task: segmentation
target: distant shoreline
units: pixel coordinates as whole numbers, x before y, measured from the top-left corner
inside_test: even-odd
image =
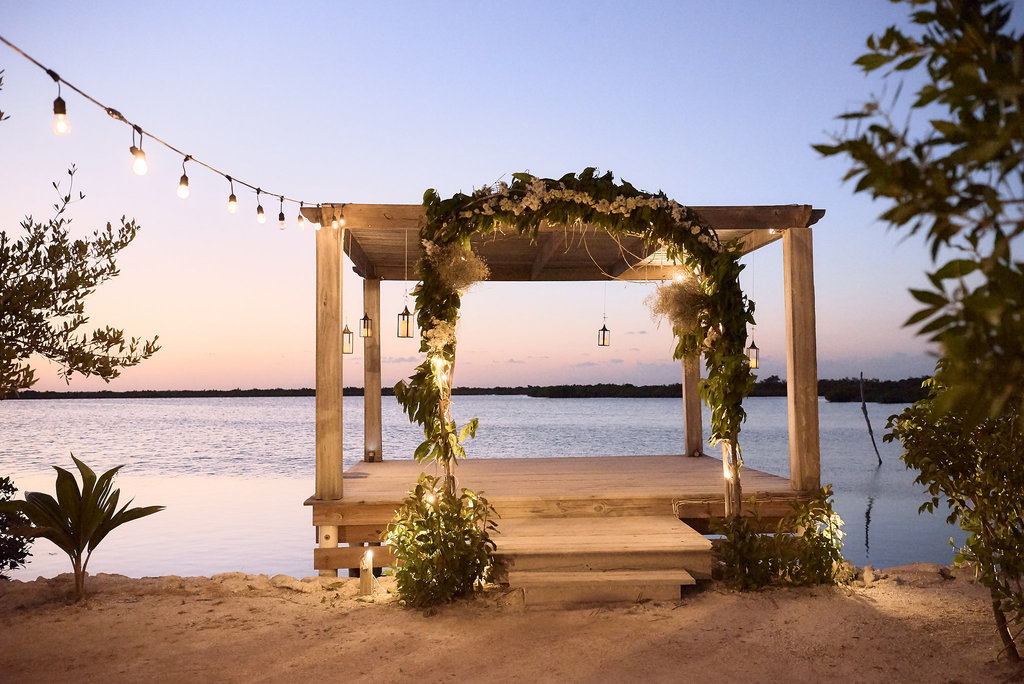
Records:
[[[457,387],[453,389],[453,395],[513,395],[543,398],[674,398],[682,395],[680,383],[663,385],[636,385],[628,384],[613,384],[494,387]],[[315,396],[314,388],[284,389],[236,389],[229,390],[167,390],[99,391],[22,391],[10,399],[122,399],[280,397],[298,397]],[[921,386],[924,376],[899,380],[882,380],[872,379],[864,381],[864,399],[874,403],[909,403],[924,397]],[[819,380],[817,393],[831,402],[860,402],[860,381],[855,378]],[[786,383],[775,375],[756,382],[753,397],[773,397],[786,396]],[[363,387],[345,387],[344,396],[364,396]],[[392,387],[384,387],[381,393],[386,396],[394,395]]]

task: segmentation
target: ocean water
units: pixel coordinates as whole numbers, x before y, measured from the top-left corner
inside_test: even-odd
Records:
[[[97,470],[125,464],[117,479],[123,499],[135,497],[135,505],[163,504],[168,509],[115,530],[95,551],[88,570],[132,575],[202,575],[239,570],[251,573],[311,575],[315,533],[304,501],[313,491],[314,398],[310,397],[277,398],[127,399],[0,401],[0,475],[9,475],[20,490],[53,492],[53,464],[72,469],[71,452]],[[844,553],[854,564],[886,567],[918,560],[949,564],[954,556],[947,540],[964,536],[942,516],[917,513],[925,493],[899,459],[899,446],[881,443],[886,417],[903,409],[897,405],[867,404],[884,464],[878,466],[859,405],[820,403],[822,482],[833,484],[836,508],[845,521]],[[458,421],[479,417],[480,429],[468,448],[469,458],[670,454],[682,451],[681,399],[546,399],[517,396],[458,396],[452,407]],[[786,477],[788,470],[786,399],[752,397],[744,403],[749,416],[740,436],[746,466]],[[384,459],[410,458],[423,433],[410,424],[392,397],[383,398]],[[18,580],[68,572],[69,560],[47,540],[37,540],[28,566],[12,574]],[[362,458],[362,397],[345,397],[345,467]]]

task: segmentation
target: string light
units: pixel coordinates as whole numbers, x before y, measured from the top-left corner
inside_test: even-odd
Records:
[[[185,163],[191,160],[191,155],[186,155],[182,163],[183,173],[180,179],[177,191],[177,196],[182,199],[186,199],[190,196],[189,181],[185,168]]]
[[[318,219],[314,222],[314,227],[316,231],[320,231],[322,227],[321,223],[322,215],[322,205],[318,203],[317,206],[318,210],[317,215]]]
[[[237,201],[236,196],[234,193],[233,184],[233,180],[231,176],[226,176],[226,179],[229,181],[231,189],[227,205],[227,212],[233,214],[237,213]]]
[[[133,155],[132,171],[137,175],[145,175],[148,170],[148,165],[145,153],[142,149],[142,140],[143,134],[141,128],[134,126],[133,131],[132,145],[129,152]],[[137,131],[139,135],[138,142],[138,146],[135,145],[135,134]]]
[[[67,135],[70,131],[70,125],[67,117],[65,101],[62,98],[60,92],[60,85],[61,81],[59,76],[51,70],[47,70],[48,75],[58,84],[58,95],[53,104],[54,117],[53,126],[53,130],[56,135],[61,136]]]
[[[129,126],[134,130],[130,152],[133,158],[132,169],[138,175],[144,175],[148,170],[148,161],[143,148],[142,139],[145,134],[152,140],[182,157],[184,170],[184,162],[190,161],[228,180],[231,185],[231,189],[228,201],[228,213],[237,213],[237,204],[233,184],[234,180],[260,194],[262,190],[257,186],[235,178],[203,161],[185,153],[181,150],[129,120],[117,110],[102,103],[84,91],[62,78],[55,72],[0,35],[0,43],[5,44],[20,55],[47,73],[58,86],[58,95],[54,102],[54,113],[53,130],[58,135],[67,135],[70,131],[70,124],[67,117],[67,106],[62,96],[62,85],[66,86],[85,99],[104,110],[106,114],[115,120]],[[286,201],[302,205],[301,201],[279,194],[282,204]],[[181,187],[188,185],[184,182],[187,176],[184,172],[178,187],[179,193],[189,192]],[[261,210],[258,206],[257,217],[261,223],[266,222]],[[344,226],[344,219],[340,219],[339,224]],[[139,139],[136,143],[136,133]]]
[[[257,187],[256,191],[258,207],[257,205],[257,222],[261,224],[266,223],[266,218],[264,210],[260,202],[261,189]]]
[[[278,216],[279,226],[280,230],[286,230],[286,222],[284,213],[283,208],[283,203],[284,199],[283,196],[280,196],[279,214]]]
[[[299,213],[297,219],[297,225],[299,230],[301,231],[305,229],[305,220],[303,215],[302,210],[304,203],[300,201],[300,208]]]

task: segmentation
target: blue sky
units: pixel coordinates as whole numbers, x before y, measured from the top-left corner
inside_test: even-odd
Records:
[[[868,34],[904,20],[905,8],[880,0],[856,2],[490,3],[131,3],[11,2],[0,2],[0,34],[85,91],[186,152],[270,192],[314,202],[418,203],[429,186],[446,196],[525,170],[551,177],[597,165],[646,190],[661,190],[684,204],[811,204],[828,212],[814,230],[820,376],[902,377],[930,372],[927,346],[901,324],[915,308],[906,288],[922,283],[929,259],[919,240],[892,233],[874,219],[883,209],[840,183],[846,163],[822,159],[810,147],[838,128],[834,117],[887,87],[852,66]],[[2,46],[0,67],[6,70],[0,106],[11,118],[0,125],[0,226],[9,231],[27,214],[48,218],[55,181],[76,163],[76,186],[88,195],[71,213],[81,231],[127,214],[144,228],[119,260],[121,275],[94,294],[89,309],[96,323],[109,323],[140,336],[160,335],[164,347],[156,357],[112,383],[111,389],[310,386],[314,383],[313,235],[294,229],[295,206],[286,206],[290,229],[255,223],[255,196],[239,191],[240,212],[226,214],[227,181],[190,165],[192,196],[183,201],[174,196],[182,159],[148,140],[150,173],[138,178],[130,172],[131,131],[65,88],[72,134],[58,139],[50,130],[56,86],[41,70]],[[679,381],[669,330],[654,323],[642,303],[650,284],[482,284],[465,296],[457,382],[466,385]],[[764,375],[785,373],[781,243],[750,259],[744,284],[756,302]],[[390,384],[412,371],[416,343],[383,337],[384,381]],[[402,283],[384,283],[381,309],[387,331],[402,305]],[[361,315],[360,282],[348,271],[345,300],[351,326]],[[605,299],[614,345],[599,350],[594,343]],[[361,384],[361,353],[346,358],[346,384]],[[53,368],[43,364],[39,389],[63,388]],[[100,388],[102,382],[75,380],[72,389]],[[277,201],[264,199],[264,208],[276,215]]]

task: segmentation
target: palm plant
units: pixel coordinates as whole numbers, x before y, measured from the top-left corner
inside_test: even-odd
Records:
[[[124,466],[117,466],[97,477],[94,471],[72,454],[72,458],[81,474],[81,487],[72,472],[56,466],[56,497],[37,492],[26,492],[24,501],[0,501],[0,513],[22,513],[31,523],[15,532],[21,535],[47,538],[68,554],[74,569],[76,601],[85,599],[85,582],[87,565],[94,549],[113,529],[125,523],[161,511],[165,506],[154,506],[130,508],[132,501],[117,509],[120,490],[112,488],[114,475]]]

